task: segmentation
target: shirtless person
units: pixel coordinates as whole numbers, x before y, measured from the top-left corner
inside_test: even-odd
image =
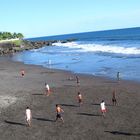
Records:
[[[115,88],[112,94],[112,101],[113,105],[115,105],[116,107],[117,103],[116,97],[116,93]]]
[[[62,108],[61,110],[61,108],[57,103],[56,106],[56,121],[60,118],[64,124],[63,116],[62,118],[61,113],[62,112],[64,112]]]
[[[77,87],[78,86],[80,86],[80,81],[78,76],[76,76]]]
[[[31,111],[29,107],[27,107],[26,110],[25,116],[27,124],[27,126],[31,127],[31,123],[32,115]]]
[[[77,96],[79,105],[80,107],[82,103],[82,96],[80,92],[78,92],[78,98]]]
[[[21,76],[24,77],[25,75],[25,71],[23,70],[21,70]]]
[[[50,88],[48,84],[46,82],[45,85],[45,95],[49,96],[50,94]]]

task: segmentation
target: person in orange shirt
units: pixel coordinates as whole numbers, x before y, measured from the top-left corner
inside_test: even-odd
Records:
[[[57,103],[56,106],[56,120],[54,121],[56,121],[60,118],[64,124],[64,120],[61,114],[63,112],[64,112],[62,108],[61,110],[61,108]]]
[[[79,105],[80,107],[82,103],[82,96],[80,92],[78,92],[78,98],[77,96]]]

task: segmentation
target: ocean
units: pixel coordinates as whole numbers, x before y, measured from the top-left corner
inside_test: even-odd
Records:
[[[66,70],[71,71],[75,73],[79,73],[90,74],[96,76],[100,76],[107,77],[115,79],[118,71],[120,74],[120,78],[125,80],[140,81],[140,27],[135,28],[119,29],[114,30],[102,31],[82,33],[62,35],[43,37],[33,38],[27,39],[32,41],[41,40],[57,40],[76,39],[75,41],[64,43],[58,42],[53,44],[53,46],[44,46],[43,48],[32,50],[25,51],[20,53],[18,53],[12,56],[12,60],[17,61],[23,62],[27,64],[41,65],[45,67]]]

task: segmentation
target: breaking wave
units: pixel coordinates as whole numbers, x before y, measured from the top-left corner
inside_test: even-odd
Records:
[[[54,46],[67,47],[73,49],[79,49],[76,51],[85,52],[95,52],[110,53],[120,54],[133,55],[140,55],[140,49],[136,47],[125,47],[117,45],[104,45],[91,43],[85,44],[82,43],[82,44],[75,42],[71,42],[63,43],[59,42],[57,43],[53,43]]]

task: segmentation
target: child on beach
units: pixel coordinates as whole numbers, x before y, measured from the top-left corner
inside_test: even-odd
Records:
[[[25,75],[25,71],[24,70],[20,70],[22,71],[20,72],[22,77],[26,76]]]
[[[45,95],[49,96],[50,94],[50,88],[48,84],[46,82],[45,85]]]
[[[105,103],[103,99],[102,102],[100,104],[102,115],[104,117],[105,117],[106,109]]]
[[[31,127],[31,123],[32,115],[31,111],[29,107],[27,107],[26,110],[25,116],[27,124],[27,126]]]
[[[64,124],[64,120],[61,114],[63,112],[64,112],[62,108],[61,110],[61,108],[57,103],[56,106],[56,121],[60,118]]]
[[[80,92],[78,92],[78,98],[77,96],[79,105],[80,107],[82,103],[82,96]]]
[[[117,106],[115,105],[117,105],[116,94],[116,90],[114,88],[112,95],[112,101],[113,105]]]

